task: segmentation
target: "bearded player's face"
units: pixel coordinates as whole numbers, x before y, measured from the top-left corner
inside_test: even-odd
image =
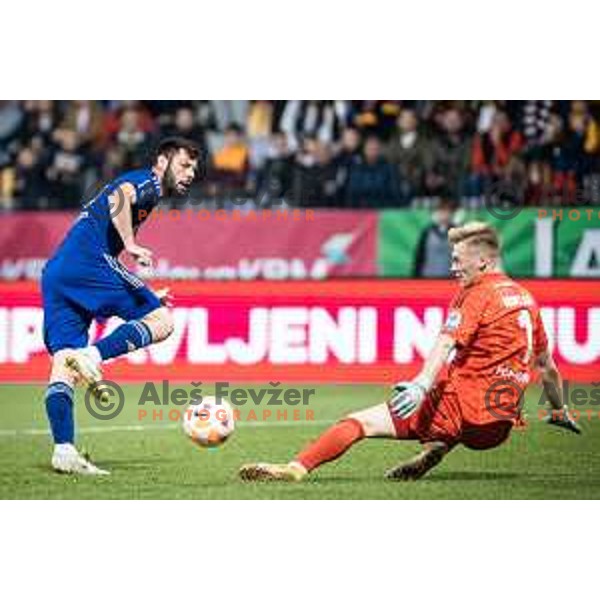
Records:
[[[198,161],[191,158],[188,152],[184,149],[179,149],[170,159],[165,174],[164,179],[168,192],[172,193],[179,196],[184,196],[188,194],[191,185],[196,175],[198,166]]]

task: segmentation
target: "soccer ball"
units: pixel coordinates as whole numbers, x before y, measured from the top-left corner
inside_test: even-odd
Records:
[[[185,433],[193,442],[202,447],[215,447],[224,443],[233,433],[235,425],[233,411],[231,407],[225,400],[214,397],[204,397],[201,403],[188,406],[183,415],[182,427]]]

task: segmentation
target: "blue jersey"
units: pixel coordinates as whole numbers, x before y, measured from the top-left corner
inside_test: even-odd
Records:
[[[104,186],[99,193],[85,204],[77,220],[70,230],[55,255],[71,255],[74,260],[98,257],[107,254],[114,257],[118,256],[123,249],[123,242],[112,221],[112,216],[123,208],[124,196],[118,196],[116,206],[109,207],[109,197],[121,184],[128,183],[134,186],[136,196],[135,203],[131,206],[132,220],[132,227],[135,232],[159,202],[161,194],[161,187],[158,179],[151,169],[141,169],[125,173]]]
[[[49,352],[54,353],[61,349],[85,347],[88,343],[88,330],[93,318],[107,318],[115,316],[127,321],[140,319],[161,306],[160,300],[149,287],[115,258],[124,249],[121,237],[113,224],[111,212],[122,210],[123,196],[115,206],[110,208],[108,198],[121,184],[130,183],[135,187],[136,199],[131,208],[133,230],[137,229],[159,202],[161,191],[160,183],[149,168],[126,173],[105,186],[99,193],[84,206],[79,217],[68,233],[62,244],[44,268],[41,281],[44,309],[44,339]]]

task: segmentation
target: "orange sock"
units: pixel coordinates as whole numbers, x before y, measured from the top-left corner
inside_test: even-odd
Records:
[[[322,464],[336,459],[349,449],[353,444],[364,438],[364,432],[361,423],[355,419],[345,419],[335,424],[326,431],[314,442],[310,444],[296,457],[295,461],[303,465],[309,472]]]

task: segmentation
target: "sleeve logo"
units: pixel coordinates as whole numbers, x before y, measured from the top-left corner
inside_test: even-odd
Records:
[[[453,331],[457,329],[461,322],[462,318],[460,312],[457,310],[451,310],[448,315],[445,325],[445,329],[449,331]]]

